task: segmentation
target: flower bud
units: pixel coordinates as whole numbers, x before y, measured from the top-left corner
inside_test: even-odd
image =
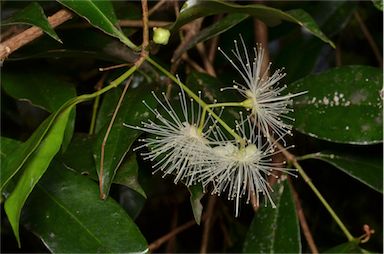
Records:
[[[156,44],[160,44],[164,45],[168,44],[168,42],[170,35],[170,31],[166,29],[162,28],[158,28],[154,27],[153,30],[154,31],[153,40]]]

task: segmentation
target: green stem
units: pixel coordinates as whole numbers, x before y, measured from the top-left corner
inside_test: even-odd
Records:
[[[90,135],[94,134],[96,121],[97,113],[98,108],[100,100],[100,96],[97,96],[95,99],[93,106],[91,121],[90,126],[89,133]]]
[[[59,110],[59,111],[63,111],[68,108],[67,107],[75,105],[82,102],[87,101],[94,98],[99,96],[104,93],[112,89],[117,87],[119,85],[130,76],[137,70],[139,66],[135,65],[128,70],[116,79],[112,81],[109,85],[91,94],[85,94],[81,95],[69,100],[65,103],[63,104]]]
[[[317,188],[314,185],[310,179],[300,165],[295,159],[292,163],[298,171],[304,180],[312,190],[319,199],[324,206],[341,229],[349,241],[353,241],[355,239],[340,219],[332,208],[324,198]]]
[[[296,157],[296,160],[299,161],[310,159],[317,159],[319,158],[318,153],[311,153],[313,154],[308,154],[301,156]]]
[[[215,113],[211,110],[208,104],[203,101],[192,91],[178,79],[173,75],[153,60],[149,57],[145,59],[162,72],[173,81],[180,86],[181,90],[182,89],[192,98],[203,108],[203,114],[205,110],[206,111],[210,113],[212,117],[216,119],[228,132],[230,134],[239,142],[242,143],[244,142],[242,138],[229,126]]]
[[[244,103],[242,102],[226,102],[222,103],[216,103],[207,105],[207,107],[211,108],[218,107],[226,107],[230,106],[235,107],[244,107]]]

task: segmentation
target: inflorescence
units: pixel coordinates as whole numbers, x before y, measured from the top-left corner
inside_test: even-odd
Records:
[[[287,134],[291,134],[292,126],[283,121],[283,119],[294,121],[287,115],[291,110],[292,98],[301,94],[295,94],[281,95],[287,86],[279,86],[279,81],[286,75],[281,70],[277,70],[269,77],[270,63],[266,71],[262,71],[264,52],[260,45],[253,49],[253,54],[249,55],[243,40],[240,36],[241,46],[235,41],[235,48],[232,52],[234,56],[235,62],[219,48],[225,57],[241,75],[244,84],[234,81],[233,87],[221,89],[233,89],[245,97],[244,101],[238,104],[247,110],[247,116],[240,112],[240,118],[235,123],[235,135],[231,132],[232,140],[223,130],[225,123],[215,114],[206,114],[209,108],[215,108],[216,103],[208,105],[201,102],[201,92],[199,92],[198,101],[189,98],[182,89],[178,96],[181,112],[172,107],[170,102],[163,92],[162,99],[153,94],[161,108],[156,110],[143,102],[156,117],[155,121],[142,122],[142,126],[133,126],[126,124],[124,125],[148,133],[147,138],[139,140],[144,144],[134,149],[148,147],[148,152],[141,153],[144,158],[153,162],[154,172],[162,171],[164,176],[171,174],[175,175],[174,183],[181,181],[188,186],[201,183],[205,191],[211,186],[211,194],[220,194],[226,192],[229,200],[235,200],[235,216],[238,217],[241,197],[246,196],[247,204],[254,196],[258,206],[261,197],[265,197],[265,206],[268,202],[275,207],[271,194],[272,189],[268,181],[268,176],[278,178],[278,171],[296,176],[292,169],[285,168],[283,163],[272,162],[271,156],[281,151],[274,150],[278,141],[285,143],[284,139]]]

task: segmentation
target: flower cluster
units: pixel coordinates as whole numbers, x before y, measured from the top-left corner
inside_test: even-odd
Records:
[[[142,126],[125,126],[143,131],[149,134],[147,138],[141,140],[144,144],[136,148],[148,147],[148,152],[141,153],[145,159],[153,161],[155,172],[162,171],[164,176],[170,174],[175,175],[175,183],[182,181],[188,186],[199,183],[207,190],[212,185],[212,194],[228,193],[228,199],[235,200],[235,216],[238,216],[241,197],[246,195],[248,203],[254,196],[258,204],[261,196],[265,196],[265,205],[269,201],[274,208],[275,204],[270,194],[272,190],[268,182],[268,176],[273,176],[277,178],[277,171],[294,174],[282,164],[272,162],[271,156],[280,151],[275,151],[276,142],[282,140],[285,145],[284,136],[291,133],[292,126],[286,123],[282,119],[292,120],[286,114],[291,111],[292,98],[300,94],[280,95],[286,86],[279,87],[278,82],[286,75],[279,69],[269,76],[269,68],[262,73],[261,68],[263,60],[263,50],[260,46],[254,49],[252,61],[241,37],[241,48],[235,40],[235,48],[232,52],[235,58],[235,62],[225,53],[219,49],[243,78],[244,84],[236,82],[233,87],[223,89],[234,89],[246,98],[240,105],[246,108],[249,112],[245,117],[240,111],[240,118],[236,123],[236,128],[230,134],[235,138],[229,139],[222,127],[226,125],[212,109],[216,104],[208,105],[201,101],[201,93],[193,99],[189,99],[183,90],[178,94],[181,112],[177,112],[163,92],[163,100],[153,94],[161,109],[154,109],[145,104],[156,117],[157,121],[142,122]]]

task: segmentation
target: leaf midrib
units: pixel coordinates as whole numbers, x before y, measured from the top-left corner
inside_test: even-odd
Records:
[[[103,245],[100,239],[89,230],[74,214],[70,212],[70,210],[66,208],[65,204],[63,204],[47,191],[41,184],[37,184],[38,187],[55,203],[60,207],[82,227],[92,238],[94,238],[101,247],[105,248],[106,246]],[[110,249],[109,251],[111,251]]]

